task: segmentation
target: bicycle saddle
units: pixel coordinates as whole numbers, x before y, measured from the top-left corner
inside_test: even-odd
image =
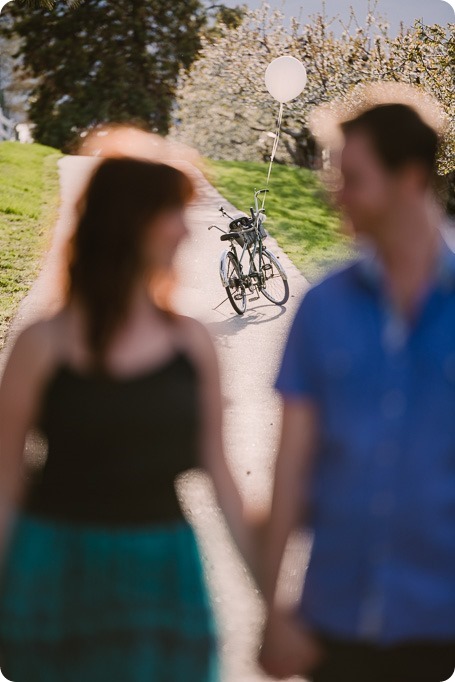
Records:
[[[237,232],[231,232],[221,236],[220,239],[221,241],[225,241],[237,238],[241,235]]]

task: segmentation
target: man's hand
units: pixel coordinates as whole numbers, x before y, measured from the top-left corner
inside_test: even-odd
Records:
[[[280,679],[285,679],[297,675],[304,675],[314,669],[323,657],[323,649],[317,638],[313,635],[300,624],[293,613],[274,608],[269,614],[264,632],[262,645],[259,657],[259,664],[268,675]]]

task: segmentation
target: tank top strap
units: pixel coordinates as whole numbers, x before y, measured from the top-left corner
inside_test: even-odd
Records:
[[[161,315],[164,323],[167,327],[169,333],[168,337],[170,346],[169,351],[169,356],[183,356],[193,364],[188,347],[184,340],[184,335],[178,317],[173,312],[156,306],[150,299],[150,305],[153,306],[153,311]],[[65,343],[60,342],[56,350],[56,366],[67,366],[77,370],[77,362],[75,366]]]
[[[169,343],[173,350],[168,355],[177,360],[181,361],[185,366],[190,369],[196,383],[200,382],[200,368],[189,347],[189,345],[185,340],[185,336],[183,326],[177,314],[172,312],[168,312],[160,308],[160,312],[167,317],[165,321],[168,327],[169,335]]]

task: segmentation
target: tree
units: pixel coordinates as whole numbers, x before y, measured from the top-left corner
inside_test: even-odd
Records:
[[[449,211],[455,215],[455,40],[454,25],[450,25],[448,30],[438,25],[426,26],[421,22],[417,21],[413,32],[401,40],[397,40],[396,49],[397,56],[401,52],[401,58],[397,65],[406,60],[406,70],[409,81],[417,84],[436,97],[444,108],[448,122],[448,129],[446,135],[446,143],[442,150],[440,161],[440,173],[445,176],[446,182],[445,192],[447,197]],[[400,79],[399,69],[395,68],[394,76],[396,80]]]
[[[174,123],[172,134],[195,146],[206,155],[220,159],[254,160],[266,158],[270,151],[272,141],[268,134],[274,130],[276,110],[263,85],[263,75],[268,62],[288,50],[289,38],[283,26],[283,15],[280,11],[269,12],[267,7],[257,11],[246,11],[242,22],[234,26],[219,24],[216,36],[203,37],[200,53],[189,72],[181,72]],[[281,160],[290,160],[289,156],[281,152]]]
[[[348,24],[344,24],[336,17],[327,17],[324,7],[305,24],[293,19],[289,28],[281,11],[272,11],[265,3],[259,10],[247,12],[239,25],[233,27],[223,26],[216,41],[203,41],[199,56],[188,73],[181,74],[177,96],[178,107],[172,133],[181,140],[194,144],[209,157],[239,160],[257,160],[268,156],[271,148],[277,106],[266,90],[264,82],[265,69],[272,59],[283,54],[290,54],[302,60],[308,71],[308,85],[303,95],[285,106],[280,150],[281,160],[316,169],[321,162],[307,123],[312,111],[320,103],[339,102],[361,84],[376,81],[399,81],[416,85],[436,97],[444,108],[450,123],[446,143],[440,162],[441,175],[455,171],[455,48],[454,27],[425,26],[418,22],[407,30],[403,27],[396,37],[390,37],[387,23],[378,16],[375,4],[370,4],[365,23],[361,25],[352,9]],[[334,32],[335,24],[340,31]]]
[[[13,56],[18,53],[20,46],[20,39],[16,36],[13,38],[8,39],[0,34],[0,88],[1,106],[5,114],[17,122],[23,122],[27,120],[27,93],[33,88],[36,83],[36,79],[31,79],[26,75],[21,67],[21,61]]]
[[[10,39],[21,38],[21,46],[17,57],[24,72],[37,80],[29,96],[29,117],[35,125],[34,136],[37,141],[66,150],[70,148],[72,140],[87,127],[114,121],[130,121],[161,133],[168,131],[177,78],[180,70],[189,67],[200,45],[200,33],[207,20],[207,12],[199,0],[177,0],[171,4],[166,0],[118,0],[114,3],[104,0],[85,0],[73,6],[63,0],[43,4],[18,0],[5,6],[0,21],[3,33]]]
[[[55,7],[57,0],[24,0],[24,5],[28,8],[32,8],[32,9],[41,7],[47,9],[52,9]],[[66,4],[70,7],[75,7],[85,0],[66,0]]]

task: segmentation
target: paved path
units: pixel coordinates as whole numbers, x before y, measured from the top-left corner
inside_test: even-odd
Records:
[[[178,255],[179,286],[176,292],[175,305],[180,312],[194,316],[206,323],[216,341],[220,359],[226,412],[226,445],[229,458],[242,493],[251,500],[259,502],[270,493],[271,470],[276,452],[280,409],[279,403],[271,388],[288,328],[301,295],[308,284],[272,238],[267,239],[269,248],[279,256],[289,276],[290,298],[285,308],[274,306],[262,297],[253,302],[243,317],[236,316],[228,301],[216,308],[225,296],[218,273],[219,256],[224,246],[219,240],[220,232],[206,229],[214,222],[225,228],[226,220],[217,212],[221,203],[231,215],[237,211],[196,170],[192,170],[199,192],[198,200],[187,210],[191,234]],[[257,682],[264,679],[253,663],[258,631],[263,615],[261,602],[254,591],[217,511],[208,482],[202,474],[192,475],[179,483],[179,488],[199,535],[222,638],[223,682]],[[62,204],[52,246],[44,261],[41,273],[31,290],[20,306],[6,343],[6,351],[21,328],[40,316],[50,314],[59,306],[58,278],[61,249],[71,231],[73,220],[72,205],[89,171],[98,161],[89,157],[65,157],[60,162]],[[5,352],[0,367],[5,363]]]

